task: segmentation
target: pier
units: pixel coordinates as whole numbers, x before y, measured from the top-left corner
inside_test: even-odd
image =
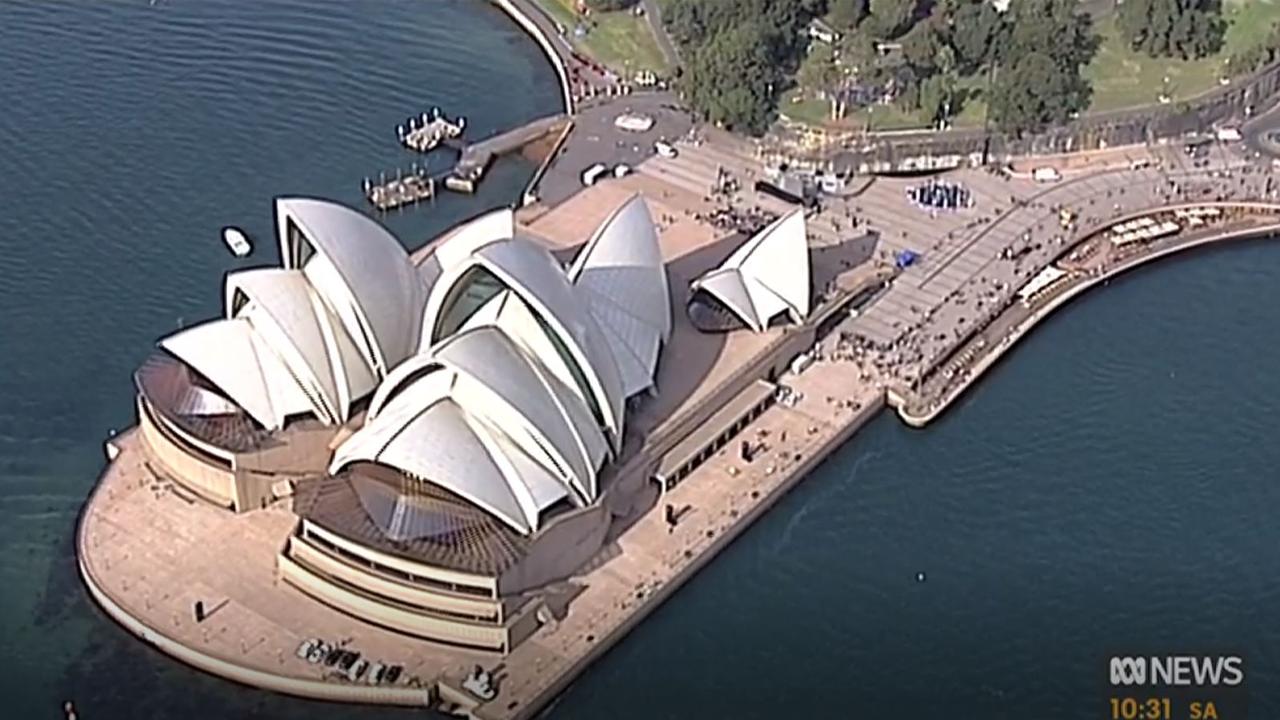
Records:
[[[441,117],[402,136],[405,145],[424,152],[441,144],[458,152],[458,157],[451,171],[429,175],[424,168],[414,167],[407,174],[397,169],[395,179],[386,180],[385,173],[375,182],[366,177],[362,188],[367,201],[382,212],[434,198],[439,183],[453,192],[473,193],[496,157],[523,151],[541,167],[538,176],[574,124],[564,113],[537,119],[515,129],[469,144],[461,142],[461,118],[457,123],[457,133],[442,128],[449,123]]]
[[[390,180],[381,180],[376,184],[366,177],[363,185],[366,198],[374,207],[381,211],[385,211],[431,199],[435,193],[435,179],[428,175],[424,169],[415,168],[411,173],[405,175],[397,171],[397,177]]]
[[[402,145],[411,150],[421,153],[427,153],[434,150],[443,143],[460,138],[466,127],[466,119],[461,117],[450,122],[438,108],[433,108],[429,113],[423,113],[419,118],[409,118],[405,124],[397,127],[397,134]]]
[[[471,143],[462,148],[458,159],[452,172],[452,177],[473,184],[479,181],[496,157],[519,151],[540,140],[563,131],[572,121],[567,115],[557,114],[534,120],[522,126],[477,142]]]

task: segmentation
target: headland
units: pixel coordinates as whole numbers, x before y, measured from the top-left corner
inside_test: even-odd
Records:
[[[911,425],[934,420],[1034,325],[1083,291],[1153,259],[1214,242],[1275,233],[1280,224],[1271,170],[1223,143],[1191,163],[1177,146],[1135,146],[1114,152],[1118,160],[1080,167],[1064,160],[1061,180],[1045,185],[1024,173],[966,168],[941,179],[965,190],[974,202],[942,211],[906,200],[927,179],[880,176],[847,193],[834,193],[806,219],[815,303],[801,322],[756,333],[736,330],[711,343],[678,317],[656,378],[658,391],[637,405],[608,485],[614,489],[601,504],[613,518],[581,565],[504,594],[500,575],[485,594],[475,593],[477,573],[438,568],[426,579],[416,564],[396,579],[385,570],[403,560],[395,551],[370,551],[324,529],[299,501],[329,463],[290,473],[222,472],[160,417],[140,380],[139,425],[107,440],[108,465],[82,513],[76,544],[80,571],[94,599],[124,627],[158,649],[213,675],[279,692],[325,700],[432,707],[476,718],[531,718],[888,403]],[[714,130],[694,130],[677,143],[675,157],[646,156],[628,174],[570,193],[581,168],[570,159],[618,152],[583,134],[572,135],[542,181],[565,189],[516,213],[519,232],[560,258],[589,244],[612,210],[638,194],[649,205],[674,301],[769,220],[795,211],[785,201],[754,189],[766,170],[751,144]],[[299,652],[315,637],[404,669],[399,683],[362,683]],[[319,453],[327,456],[365,422],[368,407],[348,417]],[[570,521],[599,511],[587,506],[548,521],[547,529],[570,532]],[[1116,226],[1176,226],[1176,230],[1132,239]],[[432,243],[412,258],[416,268],[428,267],[438,246]],[[491,678],[492,695],[474,689],[476,665]],[[602,122],[629,108],[603,106]],[[414,610],[412,633],[398,619]]]

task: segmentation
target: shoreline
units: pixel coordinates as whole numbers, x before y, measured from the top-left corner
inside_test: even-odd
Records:
[[[1263,225],[1227,226],[1199,234],[1179,237],[1170,243],[1134,257],[1128,258],[1100,274],[1081,277],[1055,294],[1018,324],[1007,337],[969,364],[962,379],[950,387],[922,413],[913,411],[911,399],[895,388],[886,389],[886,402],[904,423],[920,430],[938,419],[1012,349],[1044,320],[1088,290],[1107,283],[1113,278],[1167,257],[1225,242],[1255,239],[1280,233],[1280,219]],[[1189,207],[1251,208],[1280,216],[1280,204],[1257,203],[1207,202],[1163,206],[1131,217],[1141,217],[1165,210]],[[1088,235],[1072,246],[1065,248],[1054,262],[1103,233],[1105,229]],[[985,325],[975,328],[974,335],[978,335],[998,319],[998,315]],[[966,345],[967,341],[956,348],[957,353]],[[1126,218],[1121,216],[1115,222],[1123,222]],[[937,365],[947,364],[944,357]]]
[[[557,76],[560,85],[565,114],[572,116],[576,110],[574,97],[565,61],[547,35],[530,16],[520,9],[517,0],[488,0],[503,11],[535,41],[547,56]]]

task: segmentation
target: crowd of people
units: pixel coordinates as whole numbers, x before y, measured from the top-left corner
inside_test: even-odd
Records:
[[[906,193],[911,202],[922,209],[937,210],[955,210],[972,207],[975,203],[971,191],[963,185],[955,182],[939,180],[932,180],[922,185],[907,187]]]

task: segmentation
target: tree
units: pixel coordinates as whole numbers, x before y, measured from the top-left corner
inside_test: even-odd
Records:
[[[826,44],[815,44],[801,65],[796,75],[796,81],[801,87],[824,95],[838,83],[840,76],[839,68],[836,66],[834,50]]]
[[[776,102],[776,93],[783,76],[769,49],[768,32],[760,23],[745,23],[716,33],[709,41],[694,50],[680,79],[682,90],[692,106],[708,121],[753,134],[763,133],[769,125]]]
[[[1088,83],[1079,75],[1066,72],[1047,54],[1036,52],[1022,57],[1016,65],[1002,69],[990,100],[990,115],[1001,130],[1015,133],[1036,132],[1049,125],[1064,123],[1073,114],[1087,107],[1090,91]]]
[[[1079,0],[1023,0],[1011,4],[1006,53],[1003,57],[1006,64],[1014,65],[1033,53],[1041,53],[1050,58],[1061,68],[1070,72],[1076,72],[1091,60],[1099,45],[1099,39],[1092,29],[1089,16],[1079,11]]]
[[[1004,130],[1017,133],[1037,131],[1050,124],[1062,123],[1088,106],[1092,90],[1080,71],[1098,49],[1098,38],[1092,31],[1089,18],[1078,11],[1078,0],[1023,0],[1012,6],[1007,50],[1000,60],[998,77],[989,100],[990,117]]]
[[[917,0],[869,0],[870,16],[875,25],[875,30],[882,39],[893,39],[898,37],[910,28],[917,6]]]
[[[811,15],[808,9],[811,5],[801,0],[673,0],[663,9],[663,21],[671,37],[679,44],[689,49],[704,44],[718,32],[745,23],[757,23],[770,30],[770,44],[796,52],[803,47],[803,30]]]
[[[856,31],[845,35],[840,42],[839,49],[841,63],[856,79],[860,84],[879,84],[885,79],[883,69],[879,62],[879,55],[876,48],[876,41],[860,28]]]
[[[1275,60],[1280,53],[1280,23],[1274,23],[1265,39],[1261,43],[1235,53],[1228,58],[1226,71],[1232,77],[1250,73]]]
[[[828,6],[829,13],[828,17],[833,26],[844,32],[848,32],[854,30],[867,14],[867,0],[831,0]]]
[[[938,67],[941,52],[946,45],[945,38],[942,33],[939,24],[931,20],[927,20],[916,24],[902,38],[902,51],[907,63],[924,75],[932,74]]]
[[[1134,50],[1141,51],[1152,57],[1178,57],[1183,59],[1198,58],[1214,53],[1221,48],[1225,29],[1218,0],[1127,0],[1121,5],[1116,24],[1122,35]]]
[[[926,79],[921,83],[917,93],[918,107],[922,115],[932,123],[937,123],[945,120],[956,112],[958,108],[953,105],[956,95],[956,87],[955,76],[950,73],[938,73]]]
[[[965,2],[957,7],[951,17],[951,43],[956,53],[959,69],[962,74],[972,74],[996,61],[999,49],[1004,44],[1003,37],[1007,29],[1004,22],[1004,16],[987,1]]]
[[[836,96],[834,92],[840,81],[842,73],[836,63],[834,50],[826,44],[817,44],[812,47],[808,56],[801,65],[796,75],[796,82],[804,89],[828,100],[833,115],[835,114]]]

